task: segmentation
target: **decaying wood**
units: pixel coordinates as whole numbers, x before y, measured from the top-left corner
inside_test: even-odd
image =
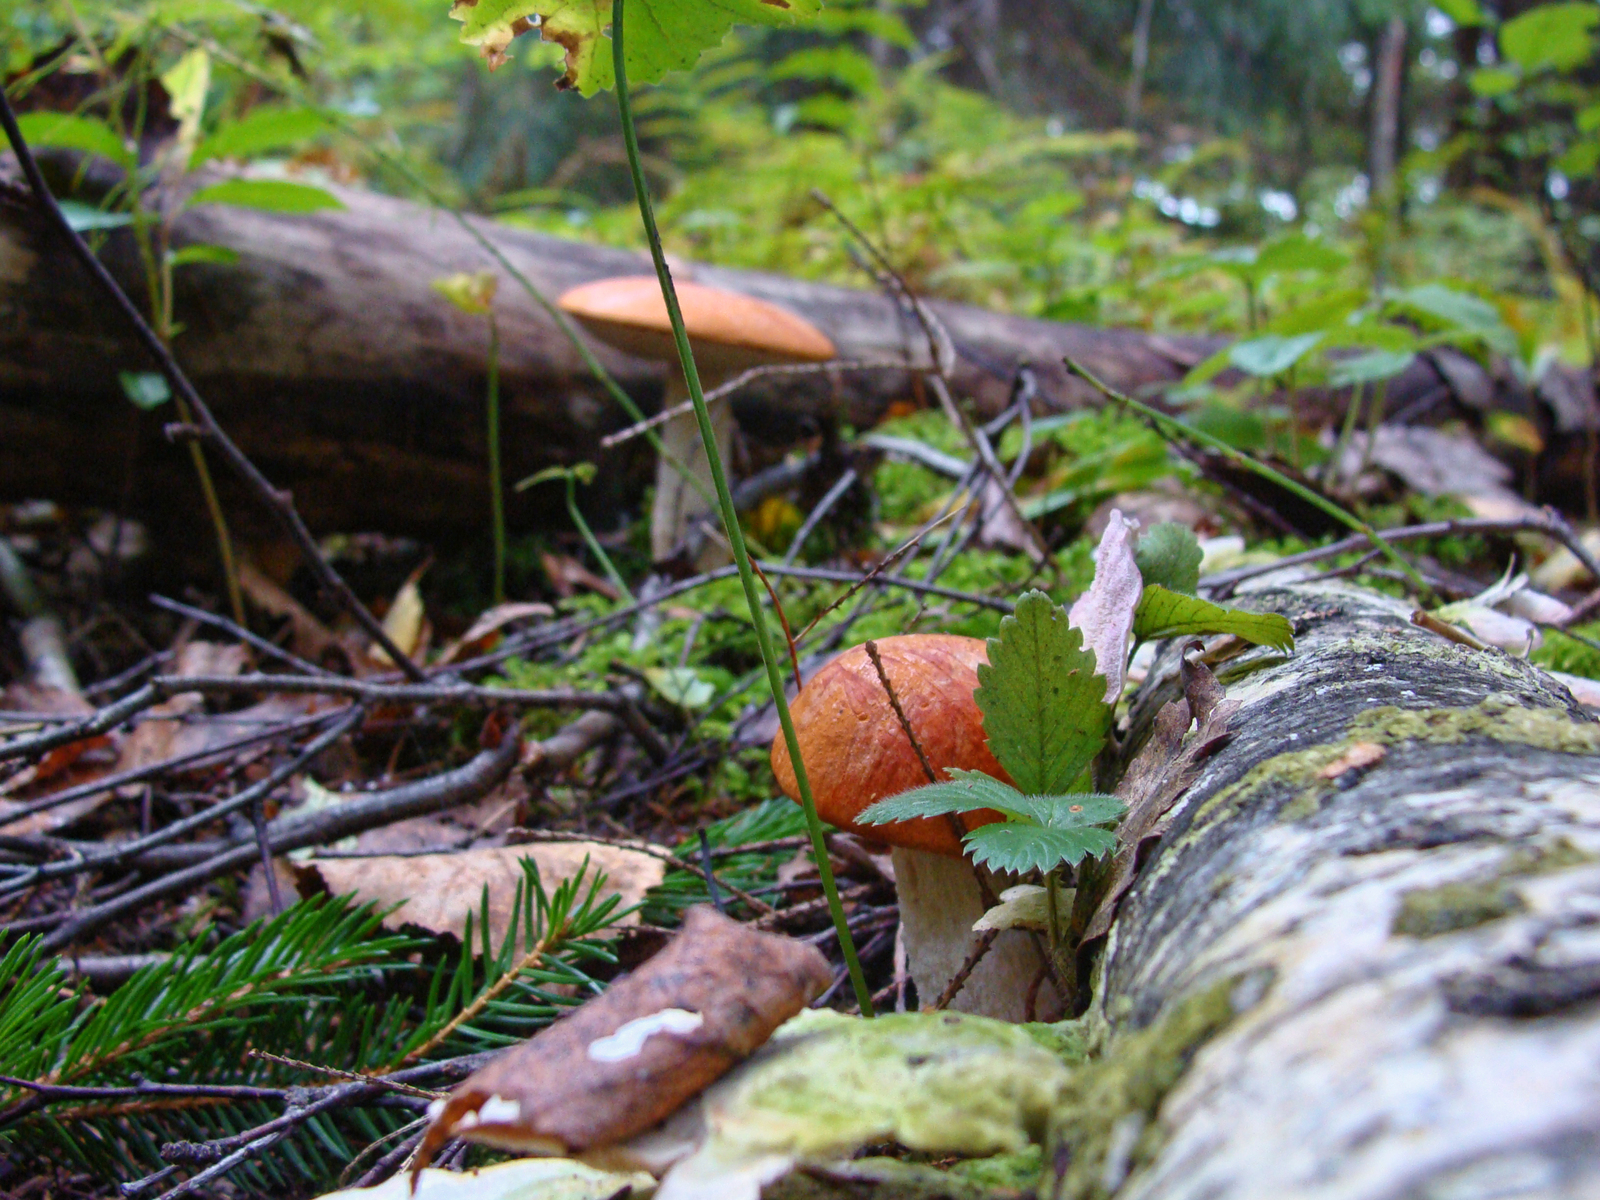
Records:
[[[1167,1200],[1232,1197],[1592,1196],[1600,1193],[1600,789],[1600,726],[1557,683],[1525,662],[1448,643],[1410,625],[1408,607],[1334,583],[1261,591],[1243,601],[1290,615],[1301,640],[1290,661],[1256,650],[1216,670],[1237,710],[1223,745],[1172,808],[1162,839],[1125,896],[1109,934],[1092,1021],[1103,1023],[1111,1042],[1062,1118],[1073,1147],[1063,1194]],[[1179,693],[1175,653],[1152,676],[1135,715],[1143,724]]]
[[[272,480],[288,488],[313,529],[373,529],[435,537],[482,531],[487,502],[483,418],[488,336],[484,320],[458,312],[429,285],[446,274],[494,266],[450,216],[390,197],[337,188],[346,209],[290,216],[208,204],[181,214],[174,227],[174,245],[216,244],[239,254],[233,265],[191,264],[176,274],[177,352],[231,435]],[[0,495],[154,509],[191,507],[191,467],[162,434],[171,411],[137,412],[122,396],[117,373],[150,366],[18,192],[0,184]],[[605,509],[638,497],[652,468],[644,442],[605,452],[599,439],[629,423],[552,321],[511,279],[502,278],[497,300],[508,481],[556,462],[594,461],[604,468],[585,500]],[[956,304],[934,304],[958,352],[952,385],[993,412],[1006,402],[1018,364],[1034,364],[1042,407],[1063,410],[1090,397],[1060,364],[1069,355],[1123,391],[1174,381],[1222,342],[1038,321]],[[882,294],[751,272],[680,263],[682,276],[754,295],[797,311],[833,338],[843,360],[923,363],[927,338],[912,315]],[[746,434],[770,444],[788,445],[825,411],[865,428],[915,389],[906,371],[830,371],[765,379],[735,402]],[[648,260],[629,251],[564,241],[482,220],[478,228],[549,297],[606,275],[648,273]],[[646,409],[658,404],[666,368],[600,346],[596,354]],[[1462,390],[1422,361],[1389,388],[1392,408],[1454,397]],[[145,296],[132,236],[115,230],[102,256],[133,297]],[[509,496],[514,527],[556,510],[559,488]],[[1493,397],[1497,385],[1464,360],[1471,385]]]

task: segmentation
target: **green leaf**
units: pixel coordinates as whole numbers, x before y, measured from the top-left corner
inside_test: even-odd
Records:
[[[1439,284],[1427,284],[1395,293],[1389,304],[1403,313],[1417,317],[1431,328],[1459,331],[1480,340],[1490,348],[1508,356],[1515,356],[1517,352],[1516,337],[1504,322],[1498,309],[1494,305],[1478,296]]]
[[[1515,90],[1521,81],[1521,74],[1513,69],[1502,66],[1488,66],[1475,69],[1467,77],[1468,86],[1475,95],[1484,98],[1493,98],[1509,94]]]
[[[1153,526],[1138,543],[1135,556],[1140,575],[1146,585],[1155,584],[1176,592],[1191,594],[1198,588],[1199,570],[1203,555],[1194,532],[1186,526],[1172,522],[1163,522]]]
[[[1064,863],[1074,865],[1086,857],[1098,857],[1115,850],[1118,841],[1114,833],[1095,827],[1069,828],[1047,828],[1029,824],[1004,822],[985,825],[969,833],[963,841],[975,863],[996,870],[1014,872],[1036,871],[1047,872]]]
[[[1163,587],[1153,585],[1146,588],[1135,616],[1135,635],[1142,640],[1156,640],[1181,635],[1232,634],[1253,643],[1290,651],[1294,646],[1293,630],[1289,621],[1279,614],[1260,614],[1223,607],[1196,597],[1178,594]]]
[[[1014,788],[981,772],[953,768],[948,770],[951,780],[927,785],[881,800],[865,809],[855,818],[857,822],[874,825],[993,808],[1012,816],[1022,817],[1030,813],[1026,803],[1031,799]]]
[[[239,261],[239,253],[226,247],[210,244],[193,244],[168,253],[168,264],[174,268],[194,264],[233,265]]]
[[[133,223],[132,214],[116,212],[107,212],[76,201],[65,200],[58,203],[70,227],[77,233],[125,227]]]
[[[1410,351],[1397,351],[1374,349],[1353,357],[1337,360],[1333,365],[1328,381],[1335,388],[1375,382],[1395,376],[1409,367],[1416,355]]]
[[[506,48],[515,37],[537,26],[544,40],[561,44],[566,49],[566,73],[558,86],[578,88],[586,97],[613,85],[611,48],[604,36],[611,22],[612,0],[456,0],[449,15],[462,23],[461,41],[479,47],[492,66],[504,60]],[[659,81],[667,72],[691,68],[705,50],[719,45],[737,22],[785,26],[816,15],[822,0],[786,0],[782,5],[761,0],[630,0],[626,53],[628,78],[633,85]]]
[[[153,410],[171,398],[170,388],[165,376],[155,372],[132,372],[122,371],[117,377],[128,400],[143,411]]]
[[[1269,377],[1280,375],[1292,367],[1323,338],[1321,331],[1290,337],[1267,335],[1237,343],[1229,351],[1228,360],[1234,366],[1252,376]]]
[[[1263,275],[1273,272],[1288,272],[1311,271],[1327,274],[1342,269],[1349,261],[1348,257],[1327,243],[1307,237],[1303,234],[1294,234],[1269,244],[1262,248],[1254,263],[1256,274]]]
[[[699,709],[709,703],[715,694],[715,688],[711,683],[702,679],[692,667],[648,668],[644,674],[654,690],[671,703],[687,710]]]
[[[208,203],[220,203],[278,213],[305,213],[326,209],[344,209],[344,204],[334,196],[321,188],[287,181],[234,179],[202,188],[191,196],[188,203],[190,207]]]
[[[302,108],[256,108],[240,119],[226,124],[199,142],[191,161],[196,165],[212,158],[230,158],[242,160],[299,144],[327,131],[329,127],[324,117],[314,110]]]
[[[1436,0],[1433,5],[1457,25],[1465,27],[1481,26],[1486,23],[1484,14],[1478,0]]]
[[[1103,824],[1119,819],[1126,811],[1127,805],[1116,796],[1094,793],[1070,793],[1063,795],[1020,796],[1019,813],[1024,823],[1055,829],[1072,829]]]
[[[1024,794],[1054,794],[1066,792],[1101,748],[1110,724],[1111,710],[1104,700],[1105,680],[1095,675],[1095,654],[1083,647],[1082,632],[1069,625],[1066,611],[1052,603],[1042,591],[1032,590],[1020,597],[1013,615],[1002,620],[997,638],[988,639],[988,663],[977,668],[980,685],[974,697],[982,713],[991,751]]]
[[[1570,70],[1587,62],[1594,50],[1590,34],[1600,20],[1600,7],[1590,0],[1583,2],[1548,4],[1535,7],[1507,22],[1500,30],[1500,46],[1504,57],[1529,71],[1544,69]]]
[[[19,115],[17,122],[25,141],[33,147],[52,147],[75,150],[103,157],[127,167],[133,165],[134,155],[111,128],[102,121],[69,114],[35,112]]]

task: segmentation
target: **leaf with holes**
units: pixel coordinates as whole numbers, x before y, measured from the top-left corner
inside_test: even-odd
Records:
[[[537,28],[546,41],[562,44],[566,53],[566,72],[557,86],[578,88],[585,97],[613,86],[612,56],[606,32],[611,24],[612,0],[455,0],[449,16],[462,22],[461,41],[479,47],[492,67],[505,60],[507,47],[515,37]],[[628,79],[633,84],[659,81],[667,72],[691,68],[704,51],[721,43],[736,23],[788,25],[813,16],[821,9],[820,0],[631,0],[626,53]]]

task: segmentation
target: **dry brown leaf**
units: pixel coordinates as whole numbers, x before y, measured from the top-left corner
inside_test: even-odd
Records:
[[[418,1151],[416,1171],[452,1136],[508,1149],[559,1154],[614,1144],[653,1127],[767,1041],[771,1033],[829,985],[833,976],[825,958],[813,947],[786,937],[759,932],[701,906],[690,910],[679,932],[664,950],[595,999],[474,1073],[432,1109],[433,1121]]]
[[[113,744],[112,736],[99,736],[60,746],[10,778],[0,788],[0,795],[21,794],[26,798],[15,801],[0,799],[0,829],[10,836],[27,836],[61,829],[106,802],[107,796],[91,796],[8,822],[7,815],[44,797],[47,793],[30,794],[36,786],[62,777],[61,788],[84,782],[106,767],[102,763],[87,774],[71,770],[93,751],[110,756],[111,752],[100,749]],[[53,716],[83,717],[95,711],[92,705],[75,692],[19,681],[0,691],[0,706],[9,710]]]
[[[321,663],[326,652],[331,649],[339,649],[338,639],[314,615],[269,577],[249,562],[242,562],[239,568],[239,582],[241,589],[252,605],[268,616],[287,621],[290,633],[289,650],[313,663]]]
[[[576,875],[587,856],[591,877],[602,872],[608,878],[601,895],[620,895],[624,907],[639,903],[648,889],[662,883],[667,865],[659,857],[598,843],[553,843],[478,849],[452,853],[313,859],[296,867],[299,889],[305,896],[325,891],[334,895],[355,894],[359,902],[374,902],[380,907],[401,906],[385,920],[392,926],[415,926],[437,934],[461,936],[469,912],[479,917],[484,889],[489,891],[489,927],[495,944],[501,944],[509,929],[516,886],[524,878],[521,859],[533,859],[547,891]],[[623,924],[637,924],[636,913],[624,919]]]
[[[613,600],[620,598],[620,594],[612,583],[590,571],[575,559],[568,556],[542,552],[539,559],[552,588],[561,598],[570,598],[580,589],[590,590]]]
[[[1193,718],[1190,698],[1167,703],[1156,716],[1152,734],[1128,768],[1116,792],[1130,807],[1117,831],[1119,847],[1098,897],[1086,896],[1088,914],[1078,945],[1079,962],[1083,962],[1087,947],[1108,933],[1119,902],[1136,878],[1140,867],[1167,828],[1169,812],[1196,777],[1200,764],[1230,741],[1229,725],[1240,703],[1220,698],[1221,691],[1206,665],[1185,659],[1186,689],[1199,707],[1208,707],[1205,720],[1190,734]]]
[[[554,615],[554,609],[549,605],[537,602],[507,602],[493,607],[481,614],[463,635],[446,646],[437,659],[439,665],[451,663],[469,649],[478,650],[478,644],[513,622],[535,618],[546,618]]]

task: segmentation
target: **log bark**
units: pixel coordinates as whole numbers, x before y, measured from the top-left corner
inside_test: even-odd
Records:
[[[1110,1040],[1062,1121],[1072,1152],[1062,1194],[1147,1200],[1452,1197],[1600,1195],[1600,728],[1551,677],[1521,661],[1448,643],[1410,625],[1407,606],[1335,583],[1262,589],[1241,602],[1290,615],[1300,643],[1287,662],[1258,650],[1217,669],[1233,702],[1232,739],[1199,769],[1111,924],[1090,1019]],[[1173,655],[1147,681],[1134,718],[1143,726],[1178,691]]]
[[[210,204],[184,212],[174,226],[174,245],[221,244],[239,255],[237,263],[187,265],[176,275],[177,351],[230,433],[278,485],[290,487],[313,529],[375,529],[440,538],[482,528],[486,506],[483,418],[487,333],[484,320],[457,312],[429,285],[446,274],[495,266],[450,216],[399,199],[335,188],[346,209],[290,216]],[[116,374],[150,368],[18,191],[0,184],[0,493],[111,506],[191,493],[187,463],[161,436],[169,412],[136,413],[122,397]],[[650,478],[643,440],[605,458],[598,439],[629,423],[551,320],[508,278],[501,278],[497,303],[508,481],[555,462],[599,461],[604,467],[593,500],[614,505]],[[1018,363],[1036,363],[1044,405],[1064,409],[1089,395],[1060,365],[1069,353],[1121,388],[1174,380],[1217,343],[1030,320],[955,304],[934,304],[958,348],[957,386],[993,412],[1006,401]],[[758,273],[682,263],[680,275],[778,303],[805,316],[833,339],[843,359],[925,363],[927,342],[919,325],[884,295]],[[904,371],[808,375],[752,387],[737,406],[746,434],[777,444],[791,443],[821,411],[867,427],[912,386]],[[548,296],[607,275],[649,273],[648,259],[628,251],[560,240],[474,218],[475,225]],[[666,367],[596,346],[600,359],[647,410],[658,404]],[[103,256],[131,295],[145,296],[131,234],[110,235]],[[512,497],[512,517],[525,522],[543,496]]]

